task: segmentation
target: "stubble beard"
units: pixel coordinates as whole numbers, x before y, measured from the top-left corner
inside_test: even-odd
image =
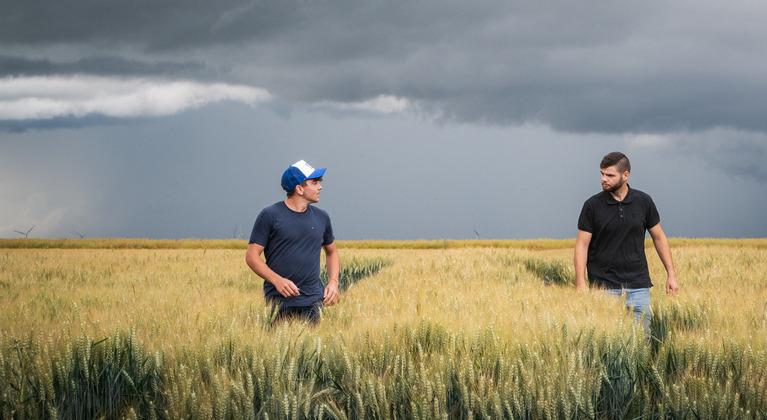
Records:
[[[621,180],[612,186],[608,187],[603,186],[603,190],[609,193],[612,193],[617,191],[622,188],[625,183],[625,182]]]

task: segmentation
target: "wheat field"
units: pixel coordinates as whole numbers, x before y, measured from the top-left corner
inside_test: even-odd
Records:
[[[664,295],[665,271],[651,246],[646,250],[654,282],[652,336],[648,338],[620,303],[595,291],[579,295],[573,286],[572,241],[339,241],[343,269],[341,303],[326,309],[318,326],[273,322],[273,309],[263,303],[262,281],[245,266],[242,241],[150,241],[146,240],[56,241],[0,240],[0,418],[345,418],[400,419],[421,418],[767,418],[767,240],[675,240],[670,241],[682,292],[675,300]]]

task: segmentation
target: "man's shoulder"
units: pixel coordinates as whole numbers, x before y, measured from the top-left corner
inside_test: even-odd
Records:
[[[637,189],[632,189],[635,195],[645,198],[650,198],[650,196],[649,194]]]
[[[584,204],[588,204],[592,205],[596,203],[602,203],[607,202],[607,199],[604,191],[601,191],[589,197],[584,203]]]
[[[307,207],[307,211],[313,212],[312,213],[312,214],[323,217],[329,218],[329,216],[328,212],[320,208],[313,206],[315,205],[311,205]]]
[[[632,200],[652,201],[652,199],[650,195],[640,190],[635,189],[631,188],[630,191],[632,195]]]
[[[262,209],[262,212],[273,213],[284,211],[287,207],[283,201],[279,201]]]
[[[265,221],[272,221],[278,218],[285,213],[285,211],[287,208],[283,202],[278,202],[264,208],[260,211],[258,219]]]

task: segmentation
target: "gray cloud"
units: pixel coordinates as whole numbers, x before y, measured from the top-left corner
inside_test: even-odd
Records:
[[[75,73],[120,76],[131,76],[198,77],[205,74],[205,64],[201,62],[177,62],[167,61],[161,62],[155,61],[149,62],[112,56],[92,56],[84,57],[72,62],[55,62],[49,59],[30,59],[18,56],[6,56],[0,55],[0,74],[8,76],[32,76],[56,74],[71,74]]]
[[[20,133],[31,130],[77,129],[85,127],[111,125],[118,125],[129,124],[132,122],[122,118],[107,117],[100,115],[92,115],[84,117],[76,117],[72,116],[40,119],[6,120],[0,120],[0,131],[5,131],[11,133]]]
[[[688,132],[657,136],[648,136],[638,142],[656,149],[658,153],[698,158],[707,163],[709,170],[719,171],[735,177],[754,180],[767,184],[767,134],[763,133],[719,128],[701,132]]]
[[[636,167],[631,181],[657,198],[668,234],[675,236],[764,236],[767,190],[767,79],[767,30],[762,22],[767,6],[759,2],[677,1],[551,1],[269,0],[237,1],[141,0],[133,2],[71,0],[66,2],[6,2],[0,21],[0,163],[0,234],[8,236],[35,224],[35,233],[45,237],[72,236],[74,230],[93,236],[226,237],[238,226],[248,231],[258,209],[282,198],[275,175],[300,158],[331,168],[321,206],[337,218],[339,239],[473,238],[475,228],[485,238],[572,237],[580,203],[598,188],[596,165],[606,151],[626,150]],[[157,110],[156,86],[173,105]],[[55,89],[42,89],[41,77],[58,82]],[[145,86],[145,96],[135,95],[132,86]]]
[[[33,131],[0,136],[0,236],[13,237],[35,224],[34,237],[76,237],[74,230],[90,237],[229,238],[236,226],[249,232],[258,210],[284,198],[278,178],[288,164],[303,158],[316,167],[328,167],[319,207],[330,211],[338,239],[472,239],[476,228],[483,238],[570,238],[575,235],[577,215],[584,200],[599,190],[599,159],[610,150],[624,150],[632,160],[631,186],[650,193],[658,204],[666,233],[675,237],[750,237],[767,235],[767,221],[762,210],[767,204],[767,182],[751,176],[731,175],[724,168],[728,160],[701,160],[710,151],[695,152],[693,137],[588,135],[562,134],[540,126],[504,127],[447,123],[438,126],[406,115],[372,116],[361,113],[339,114],[330,118],[323,112],[294,108],[288,117],[266,107],[251,108],[239,103],[221,103],[172,116],[139,120],[130,124]],[[721,155],[713,134],[703,142]],[[735,143],[733,152],[750,143]]]
[[[499,124],[541,123],[562,131],[612,133],[635,132],[661,133],[724,127],[763,132],[767,129],[761,110],[767,108],[767,47],[762,41],[767,30],[754,16],[764,12],[759,4],[708,2],[602,2],[583,4],[563,1],[521,2],[364,1],[310,2],[301,1],[201,2],[175,1],[129,3],[77,1],[45,6],[22,1],[8,6],[0,26],[1,45],[9,52],[0,62],[3,74],[68,73],[158,75],[249,84],[260,87],[289,102],[360,102],[383,94],[406,98],[442,118],[461,122]],[[63,52],[45,54],[57,47]]]

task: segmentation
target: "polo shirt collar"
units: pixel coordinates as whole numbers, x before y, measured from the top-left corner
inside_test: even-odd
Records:
[[[627,183],[628,190],[627,194],[621,202],[617,201],[609,192],[603,191],[605,197],[606,203],[612,205],[621,203],[626,204],[630,203],[633,199],[634,193],[633,195],[633,190]]]

